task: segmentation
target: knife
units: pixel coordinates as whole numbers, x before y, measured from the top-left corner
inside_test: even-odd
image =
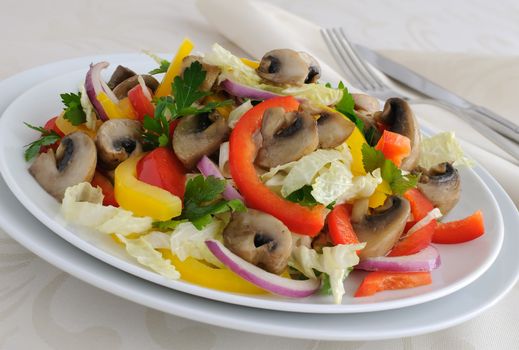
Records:
[[[472,117],[513,141],[519,144],[519,126],[512,122],[500,116],[484,107],[474,104],[433,82],[404,66],[385,57],[370,49],[358,44],[354,44],[355,49],[359,55],[376,68],[397,81],[417,91],[422,94],[466,112]]]

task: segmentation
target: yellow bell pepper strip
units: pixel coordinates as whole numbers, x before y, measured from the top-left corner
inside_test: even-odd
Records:
[[[194,44],[190,40],[186,38],[181,44],[175,56],[172,60],[170,64],[168,69],[155,93],[155,97],[160,97],[167,96],[172,94],[171,86],[174,78],[180,74],[181,70],[182,62],[185,57],[189,55],[194,47]]]
[[[181,275],[182,280],[205,287],[228,292],[251,294],[267,294],[267,292],[254,285],[237,275],[229,269],[213,267],[189,256],[186,260],[182,261],[168,249],[159,249],[165,259],[169,259]]]
[[[225,106],[217,107],[216,109],[219,114],[224,118],[227,119],[230,113],[233,109],[233,105],[223,105]],[[217,95],[210,95],[205,98],[206,103],[213,102],[222,102],[226,99],[221,96]]]
[[[63,134],[67,135],[77,131],[81,131],[85,133],[92,138],[95,138],[96,134],[96,130],[92,130],[88,128],[83,124],[76,126],[72,125],[68,120],[64,118],[64,114],[63,113],[56,119],[55,123],[58,128],[63,132]],[[97,129],[102,122],[100,120],[96,128]]]
[[[245,58],[240,58],[241,61],[246,65],[254,69],[257,69],[259,66],[259,62],[255,61]]]
[[[125,118],[130,119],[136,120],[137,119],[137,115],[128,97],[126,97],[120,100],[118,105],[122,113],[122,114],[126,116]]]
[[[109,119],[123,119],[130,118],[130,115],[128,115],[128,110],[123,110],[119,104],[113,102],[104,92],[100,92],[96,97],[98,101],[101,105],[107,115]],[[134,114],[133,110],[130,111],[131,115]]]
[[[136,172],[137,163],[143,155],[139,156],[133,156],[124,161],[115,169],[114,180],[114,184],[115,198],[122,208],[132,211],[135,215],[142,216],[148,216],[158,221],[163,221],[168,220],[181,214],[182,206],[182,202],[180,198],[161,188],[147,184],[138,180]]]

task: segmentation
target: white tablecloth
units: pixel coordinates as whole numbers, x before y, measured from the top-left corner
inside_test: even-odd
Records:
[[[505,299],[473,320],[447,330],[416,337],[374,342],[317,342],[256,335],[209,326],[142,307],[86,284],[62,272],[33,255],[0,231],[0,349],[242,349],[246,345],[250,349],[407,349],[518,349],[519,335],[515,328],[519,321],[519,287],[515,287]],[[496,2],[482,1],[412,1],[338,0],[334,1],[284,0],[271,2],[324,26],[341,25],[347,29],[352,39],[373,48],[386,51],[389,55],[431,77],[469,99],[476,101],[518,122],[515,97],[519,88],[519,5],[512,0]],[[190,1],[136,1],[0,0],[0,80],[30,67],[62,59],[102,53],[132,52],[147,49],[157,52],[172,52],[178,44],[178,38],[187,35],[200,46],[207,46],[216,40],[237,53],[241,51],[212,30]]]

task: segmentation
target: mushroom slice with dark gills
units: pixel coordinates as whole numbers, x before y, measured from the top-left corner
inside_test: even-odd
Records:
[[[388,197],[383,206],[372,209],[368,209],[368,200],[358,200],[354,205],[352,213],[352,224],[360,242],[366,242],[366,247],[360,252],[359,257],[362,259],[373,257],[385,256],[398,240],[402,233],[410,213],[410,205],[408,201],[402,197],[393,195]]]
[[[280,107],[266,109],[263,117],[260,135],[261,143],[255,162],[261,167],[267,169],[296,160],[312,152],[317,148],[319,141],[317,129],[317,123],[313,116],[305,112],[292,112],[286,113],[284,109]]]
[[[319,140],[319,148],[327,149],[336,147],[344,143],[354,130],[355,124],[338,112],[327,111],[323,111],[317,121],[318,134]]]
[[[320,78],[320,67],[317,61],[309,54],[288,49],[278,49],[267,52],[263,57],[257,70],[258,75],[262,78],[272,83],[279,85],[293,85],[300,86],[306,83],[314,83]]]
[[[442,214],[445,215],[452,210],[459,200],[461,189],[461,183],[458,171],[449,162],[444,162],[432,167],[427,170],[420,167],[416,168],[414,172],[422,173],[418,184],[418,188],[431,202],[435,207],[439,208]]]
[[[236,212],[232,214],[232,218],[230,222],[223,232],[224,245],[234,253],[247,261],[272,273],[279,274],[283,272],[287,266],[287,261],[291,253],[292,247],[292,238],[289,229],[278,219],[268,214],[252,209],[248,209],[247,212]]]
[[[59,147],[57,148],[56,153],[51,149],[45,153],[40,154],[28,170],[36,180],[47,192],[60,201],[62,200],[66,189],[82,182],[91,182],[95,171],[97,160],[96,148],[94,143],[90,137],[82,132],[78,131],[70,134],[62,139]]]
[[[186,68],[190,67],[193,62],[198,62],[202,65],[202,69],[206,72],[205,78],[199,89],[202,91],[206,92],[210,91],[215,84],[221,72],[220,68],[216,66],[204,63],[203,62],[203,57],[190,55],[185,57],[182,62],[181,71],[182,75]]]
[[[192,169],[203,155],[209,156],[218,150],[220,146],[228,137],[230,130],[225,119],[216,110],[210,114],[206,113],[196,115],[192,115],[181,118],[174,132],[172,143],[175,153],[179,159],[187,169]]]
[[[417,121],[411,108],[407,102],[400,98],[390,98],[385,103],[383,111],[375,114],[375,120],[384,125],[387,130],[400,134],[409,138],[411,145],[411,154],[402,160],[401,169],[409,171],[413,170],[417,165],[420,149],[420,133]]]
[[[122,82],[127,79],[133,76],[137,75],[134,71],[124,66],[120,65],[118,65],[115,70],[107,84],[110,88],[111,89],[113,89]]]
[[[142,147],[140,141],[141,129],[141,125],[137,120],[123,119],[113,119],[105,122],[101,125],[97,132],[96,139],[96,145],[100,162],[103,168],[109,170],[113,170],[121,163],[134,154],[138,154],[142,152]]]
[[[146,86],[153,92],[159,87],[159,83],[153,76],[145,74],[146,75],[134,75],[124,80],[114,87],[113,91],[118,99],[123,99],[128,95],[128,91],[139,84],[139,76],[142,78]]]

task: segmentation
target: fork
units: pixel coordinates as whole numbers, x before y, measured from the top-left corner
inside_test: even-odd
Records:
[[[519,145],[511,140],[505,137],[482,122],[470,117],[470,112],[466,112],[457,107],[441,101],[433,99],[419,98],[411,98],[397,91],[386,84],[380,77],[381,73],[376,71],[361,58],[351,44],[342,28],[322,28],[321,33],[327,46],[350,83],[368,94],[376,97],[385,100],[391,97],[399,97],[412,104],[430,104],[445,108],[455,113],[459,117],[467,122],[482,134],[506,152],[519,162]]]

